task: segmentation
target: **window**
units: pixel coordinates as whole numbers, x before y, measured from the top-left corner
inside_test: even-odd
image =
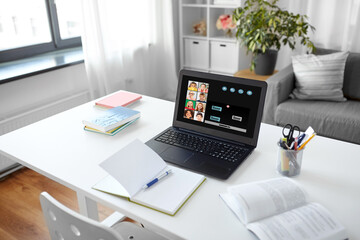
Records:
[[[56,3],[60,34],[61,39],[67,39],[80,36],[81,28],[80,30],[81,14],[81,5],[80,0],[56,0]]]
[[[0,62],[5,62],[20,59],[38,54],[71,47],[81,46],[81,41],[80,37],[81,29],[81,5],[80,0],[0,0]]]

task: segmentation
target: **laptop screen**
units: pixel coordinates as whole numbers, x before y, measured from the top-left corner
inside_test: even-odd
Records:
[[[255,127],[260,124],[261,116],[258,122],[259,110],[263,111],[263,102],[260,104],[262,97],[265,98],[264,87],[266,89],[266,83],[258,81],[205,73],[201,73],[183,70],[181,73],[176,106],[177,110],[175,113],[176,122],[184,127],[205,133],[238,141],[246,139],[253,139],[255,132],[257,141],[258,128]]]

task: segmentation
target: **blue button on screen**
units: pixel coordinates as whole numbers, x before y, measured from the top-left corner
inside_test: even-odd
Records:
[[[234,93],[235,92],[235,88],[230,88],[230,92]]]
[[[244,92],[244,90],[243,89],[239,89],[238,92],[239,94],[243,94]]]
[[[253,94],[252,91],[248,90],[250,91],[247,91],[247,95],[251,96]]]
[[[227,91],[227,87],[225,86],[223,86],[222,89],[223,91]]]
[[[220,122],[221,118],[220,120],[220,117],[214,116],[210,116],[210,120],[218,122]]]
[[[222,107],[216,106],[211,106],[211,108],[212,110],[221,112],[222,111]]]

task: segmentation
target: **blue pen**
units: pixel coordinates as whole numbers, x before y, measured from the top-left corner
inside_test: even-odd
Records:
[[[303,134],[301,134],[298,138],[298,145],[299,147],[301,143],[304,139],[306,135],[304,132]]]
[[[142,189],[146,189],[150,187],[157,182],[170,174],[173,171],[170,169],[158,177],[148,183],[142,187],[144,188]]]

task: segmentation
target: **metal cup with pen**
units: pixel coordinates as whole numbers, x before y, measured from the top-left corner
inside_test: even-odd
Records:
[[[303,153],[304,148],[300,150],[296,150],[286,149],[282,148],[279,141],[278,160],[276,166],[277,171],[282,175],[290,177],[299,175],[300,174],[302,161]]]
[[[290,124],[286,124],[282,131],[283,136],[278,143],[279,148],[278,153],[278,159],[276,163],[276,168],[278,173],[282,175],[290,177],[299,175],[301,170],[302,160],[304,147],[307,142],[303,141],[307,135],[304,133],[300,135],[300,128],[297,126],[293,126]]]

